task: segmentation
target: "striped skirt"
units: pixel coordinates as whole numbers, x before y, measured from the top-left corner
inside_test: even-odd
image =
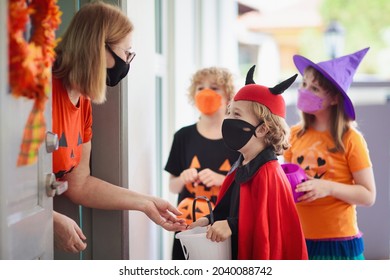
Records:
[[[361,232],[358,235],[350,237],[343,238],[321,239],[306,239],[306,242],[308,251],[309,259],[314,260],[364,260],[364,244]]]

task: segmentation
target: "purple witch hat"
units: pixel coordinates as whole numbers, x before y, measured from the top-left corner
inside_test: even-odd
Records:
[[[352,103],[350,99],[347,94],[347,92],[353,80],[353,77],[361,61],[369,49],[370,48],[366,48],[361,50],[354,53],[330,60],[317,63],[317,64],[302,56],[298,55],[293,55],[293,60],[295,65],[301,74],[302,75],[304,74],[304,70],[309,66],[313,67],[315,69],[325,76],[331,83],[339,89],[344,98],[344,106],[345,112],[350,119],[354,120],[356,119],[354,108]]]

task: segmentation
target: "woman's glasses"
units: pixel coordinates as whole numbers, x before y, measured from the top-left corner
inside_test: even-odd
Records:
[[[131,52],[122,48],[118,46],[114,46],[116,45],[110,47],[108,44],[106,44],[107,48],[112,52],[113,52],[112,48],[117,48],[121,50],[125,53],[126,57],[126,61],[125,59],[126,64],[127,64],[131,63],[134,58],[136,54],[135,52]]]

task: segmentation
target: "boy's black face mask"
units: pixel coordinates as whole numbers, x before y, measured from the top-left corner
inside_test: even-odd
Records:
[[[108,51],[109,50],[113,57],[115,61],[115,65],[111,68],[107,68],[107,72],[106,85],[112,87],[116,86],[128,73],[130,68],[130,64],[128,64],[124,61],[116,54],[112,51],[110,47],[107,46]]]
[[[224,119],[222,126],[222,133],[223,139],[227,147],[233,150],[237,151],[246,145],[253,135],[256,137],[256,133],[255,132],[258,127],[264,122],[262,120],[256,127],[247,122],[243,120],[237,119]]]

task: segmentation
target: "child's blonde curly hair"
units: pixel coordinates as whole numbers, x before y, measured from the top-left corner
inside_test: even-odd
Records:
[[[191,84],[188,90],[189,101],[193,106],[195,102],[195,97],[196,89],[197,85],[202,82],[206,78],[213,77],[217,85],[223,89],[227,103],[229,103],[233,97],[235,93],[234,88],[234,79],[232,73],[228,69],[220,67],[210,67],[208,68],[204,68],[199,70],[193,75],[191,80]]]
[[[261,104],[256,102],[252,102],[252,108],[253,112],[258,119],[264,121],[264,125],[268,128],[268,133],[265,135],[264,140],[266,146],[272,146],[274,150],[277,155],[282,155],[284,150],[288,149],[290,145],[289,142],[290,129],[284,118],[271,113],[271,111],[265,106]]]

